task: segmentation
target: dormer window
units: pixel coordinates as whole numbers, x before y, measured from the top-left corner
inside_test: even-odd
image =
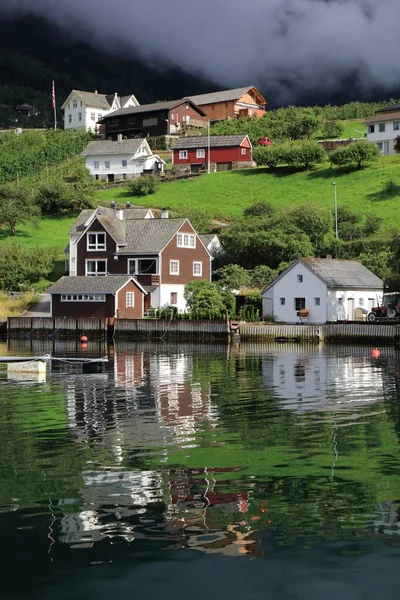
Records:
[[[87,238],[87,251],[102,251],[106,250],[106,233],[99,233],[88,233]]]

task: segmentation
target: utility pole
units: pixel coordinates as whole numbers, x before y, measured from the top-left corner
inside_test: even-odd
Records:
[[[211,147],[210,140],[210,120],[208,120],[208,142],[207,161],[207,173],[210,173],[210,145]]]
[[[332,182],[332,184],[334,187],[334,206],[335,226],[335,236],[337,240],[338,238],[338,224],[337,205],[337,195],[336,182]]]

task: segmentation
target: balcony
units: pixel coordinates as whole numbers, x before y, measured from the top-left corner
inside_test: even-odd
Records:
[[[143,286],[159,286],[160,284],[160,275],[158,274],[136,274],[138,275],[134,275],[134,276],[139,283]]]

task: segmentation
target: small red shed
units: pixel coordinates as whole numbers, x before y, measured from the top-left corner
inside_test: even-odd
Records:
[[[210,148],[210,171],[217,171],[228,170],[253,166],[252,157],[252,145],[248,136],[243,134],[239,135],[213,136],[203,136],[183,137],[179,139],[173,148],[173,166],[184,165],[189,167],[191,172],[208,171],[208,154]]]
[[[123,276],[112,276],[98,277],[86,276],[64,276],[49,288],[48,292],[51,296],[51,317],[56,318],[76,318],[87,317],[108,318],[112,317],[121,318],[143,318],[145,290],[133,277],[127,275]]]

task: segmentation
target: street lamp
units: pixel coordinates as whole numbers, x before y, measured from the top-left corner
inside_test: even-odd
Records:
[[[210,171],[210,145],[211,147],[210,138],[210,119],[208,119],[208,124],[207,135],[208,139],[207,160],[207,172],[209,175]]]
[[[338,238],[338,225],[337,206],[337,197],[336,182],[332,182],[332,184],[334,187],[334,206],[335,226],[335,236],[337,240]]]

